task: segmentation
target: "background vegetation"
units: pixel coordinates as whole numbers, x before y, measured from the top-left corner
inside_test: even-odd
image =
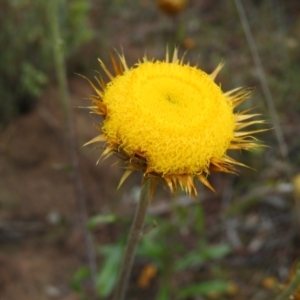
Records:
[[[300,142],[299,137],[300,53],[299,48],[300,6],[297,0],[241,1],[262,65],[256,65],[242,25],[241,18],[234,1],[190,1],[187,8],[174,17],[165,14],[157,8],[155,1],[60,0],[58,12],[63,49],[67,65],[68,87],[72,107],[84,106],[91,91],[87,83],[74,73],[79,73],[92,78],[100,68],[97,61],[98,56],[109,65],[110,51],[123,49],[130,66],[147,53],[148,57],[163,58],[167,44],[178,44],[182,53],[188,49],[186,59],[210,73],[221,60],[225,61],[225,66],[217,80],[225,91],[240,86],[255,87],[255,94],[245,106],[252,106],[268,120],[270,127],[281,128],[284,140],[278,140],[275,129],[259,136],[269,148],[238,155],[238,159],[254,168],[241,170],[240,176],[214,175],[212,179],[218,191],[216,196],[199,185],[199,203],[180,194],[175,200],[162,188],[158,189],[150,208],[146,227],[149,231],[140,245],[129,292],[130,299],[274,299],[286,281],[294,261],[299,258],[299,188]],[[82,228],[82,213],[75,202],[72,167],[64,129],[65,121],[60,104],[53,59],[53,43],[51,39],[48,1],[38,0],[3,0],[0,5],[0,247],[0,288],[3,299],[109,299],[116,279],[120,255],[135,206],[141,178],[137,173],[117,192],[116,188],[122,170],[110,166],[114,159],[94,167],[99,153],[85,149],[78,150],[79,167],[84,187],[88,231],[92,238],[92,246],[96,253],[96,261],[92,261],[87,249],[87,233]],[[78,148],[96,134],[92,124],[98,119],[91,119],[85,110],[73,109]],[[275,112],[266,101],[266,85],[269,90]],[[96,270],[96,288],[92,283],[91,262]],[[262,81],[261,72],[265,75],[266,81]]]

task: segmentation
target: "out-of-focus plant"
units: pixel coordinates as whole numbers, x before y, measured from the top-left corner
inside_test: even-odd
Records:
[[[165,13],[172,16],[177,14],[183,10],[184,10],[188,3],[188,0],[157,0],[157,5],[160,10]]]
[[[222,274],[211,271],[211,280],[207,280],[199,282],[191,282],[174,287],[174,280],[183,273],[188,272],[196,278],[199,270],[204,266],[213,265],[214,262],[230,253],[231,249],[227,244],[210,245],[203,236],[204,232],[204,217],[202,207],[197,204],[193,210],[187,210],[184,208],[176,207],[174,212],[170,218],[166,219],[162,217],[150,216],[146,217],[146,238],[142,239],[137,252],[138,257],[149,262],[145,267],[147,272],[141,272],[137,282],[141,289],[148,288],[154,278],[158,283],[158,288],[157,293],[154,299],[158,300],[173,299],[183,299],[195,295],[211,295],[215,293],[227,293],[232,284]],[[120,240],[113,244],[102,246],[98,250],[100,255],[103,259],[97,278],[97,296],[106,299],[114,290],[117,280],[117,273],[122,256],[125,241],[123,237]],[[82,267],[73,275],[72,285],[73,289],[80,293],[83,299],[87,299],[87,295],[84,288],[84,281],[90,277],[90,273],[87,268]],[[98,215],[90,219],[88,223],[88,228],[93,231],[96,226],[106,223],[116,222],[116,216],[112,215]],[[179,233],[178,227],[182,232],[187,231],[196,236],[198,240],[195,244],[192,251],[189,250],[189,246],[183,242],[184,237]],[[157,223],[157,227],[152,225]]]
[[[48,31],[47,20],[48,13],[47,12],[48,2],[41,0],[30,1],[28,0],[3,0],[0,5],[0,92],[1,96],[0,101],[0,124],[5,122],[18,113],[28,110],[34,103],[34,99],[39,96],[44,86],[48,79],[48,74],[52,67],[52,51],[50,35]],[[60,17],[65,56],[67,58],[76,53],[81,45],[86,42],[91,38],[93,33],[88,22],[88,15],[90,8],[89,2],[82,0],[75,0],[69,1],[61,0],[61,12]]]
[[[230,247],[226,244],[209,245],[203,236],[204,230],[204,217],[202,207],[198,204],[194,209],[186,213],[186,209],[182,210],[177,208],[173,218],[166,220],[162,218],[158,218],[148,217],[147,223],[150,224],[155,220],[158,224],[157,228],[148,233],[146,238],[141,240],[140,246],[138,249],[138,254],[149,259],[156,267],[159,275],[158,282],[159,287],[155,300],[179,299],[186,299],[186,297],[197,295],[207,295],[226,292],[229,288],[230,283],[222,278],[212,278],[212,280],[197,282],[189,282],[189,284],[175,285],[176,279],[184,272],[189,272],[197,277],[198,270],[209,263],[219,259],[230,253]],[[197,241],[193,247],[193,251],[190,251],[188,246],[184,243],[184,238],[180,241],[180,234],[178,234],[178,227],[183,232],[192,230],[194,236],[197,236]]]
[[[101,246],[98,251],[101,256],[104,257],[99,273],[97,275],[96,281],[97,291],[96,289],[97,296],[102,297],[100,298],[106,297],[110,294],[116,283],[118,270],[121,261],[122,255],[122,251],[124,246],[124,242],[120,240],[120,242],[110,245]],[[73,276],[71,281],[71,285],[74,290],[79,293],[82,299],[88,299],[88,295],[85,288],[85,283],[91,276],[91,270],[86,267],[80,267]],[[95,230],[97,226],[113,223],[117,220],[117,216],[113,214],[100,214],[94,216],[89,219],[87,223],[87,227],[91,232]]]

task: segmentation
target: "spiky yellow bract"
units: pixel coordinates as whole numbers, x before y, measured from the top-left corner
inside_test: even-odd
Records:
[[[99,81],[101,90],[92,85],[98,95],[90,97],[94,104],[91,108],[93,112],[103,116],[104,120],[99,127],[102,133],[87,144],[98,142],[107,142],[103,155],[107,157],[114,153],[123,160],[127,161],[127,169],[121,181],[125,180],[129,174],[138,169],[143,171],[145,178],[153,177],[155,183],[159,179],[164,179],[172,192],[177,192],[178,185],[190,195],[196,196],[195,177],[212,190],[213,189],[206,177],[212,172],[222,172],[235,173],[234,165],[242,165],[226,155],[227,149],[249,149],[258,147],[257,141],[250,135],[261,130],[249,131],[238,131],[252,124],[263,123],[262,120],[247,121],[258,114],[249,114],[245,111],[234,113],[234,108],[245,100],[250,94],[249,90],[236,89],[223,94],[221,88],[213,81],[222,67],[220,64],[213,73],[209,75],[197,68],[184,63],[183,59],[179,59],[175,49],[172,60],[166,54],[166,59],[162,61],[148,60],[146,57],[132,68],[128,68],[124,56],[119,55],[120,64],[112,57],[113,66],[116,74],[112,75],[100,60],[100,64],[110,80],[107,84],[101,77]]]

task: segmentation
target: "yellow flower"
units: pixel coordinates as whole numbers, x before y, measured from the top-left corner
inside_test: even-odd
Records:
[[[99,126],[101,134],[86,144],[105,141],[104,159],[114,154],[127,163],[127,169],[122,178],[120,184],[134,171],[139,169],[143,171],[145,178],[152,177],[155,183],[162,178],[168,185],[172,193],[177,191],[178,185],[190,195],[196,197],[195,179],[199,180],[210,189],[214,190],[208,181],[207,176],[212,172],[220,172],[235,173],[235,165],[244,165],[225,155],[228,149],[250,149],[258,147],[257,140],[250,135],[263,130],[245,131],[238,131],[252,124],[263,123],[262,120],[248,121],[259,114],[248,114],[248,110],[234,113],[234,108],[241,103],[250,95],[251,91],[238,88],[228,92],[224,93],[214,80],[223,65],[218,66],[212,74],[208,74],[197,68],[184,63],[183,58],[179,59],[176,49],[171,60],[167,54],[165,60],[161,61],[149,60],[146,57],[132,68],[128,68],[123,54],[118,56],[119,62],[112,56],[112,64],[116,74],[112,75],[100,60],[101,67],[110,79],[107,84],[101,77],[99,81],[100,89],[91,84],[97,95],[90,97],[94,105],[90,108],[92,112],[103,116],[104,120]]]

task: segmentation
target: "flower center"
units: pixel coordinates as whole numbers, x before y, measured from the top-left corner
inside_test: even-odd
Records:
[[[166,96],[166,100],[170,102],[170,103],[177,104],[178,102],[176,98],[177,97],[172,96],[174,95],[168,94]]]
[[[212,157],[219,158],[224,155],[230,142],[234,138],[235,118],[232,104],[223,94],[221,90],[206,73],[198,69],[185,65],[161,62],[144,62],[110,82],[104,92],[103,102],[107,105],[107,114],[104,124],[103,129],[107,136],[113,138],[120,138],[121,146],[128,155],[132,155],[137,151],[143,151],[149,165],[154,171],[164,174],[174,174],[197,173],[207,169]]]

